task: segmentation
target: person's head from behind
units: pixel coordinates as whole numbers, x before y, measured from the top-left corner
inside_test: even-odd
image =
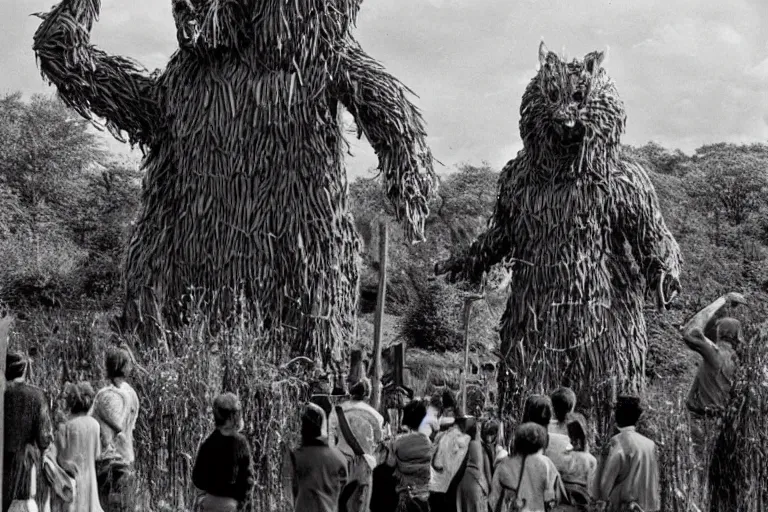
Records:
[[[520,425],[515,429],[513,445],[513,450],[516,455],[526,456],[534,454],[546,448],[548,438],[546,428],[539,424],[531,422],[527,422]]]
[[[71,414],[76,415],[86,414],[91,408],[95,394],[95,391],[89,382],[80,382],[76,384],[68,383],[65,387],[64,394],[65,404],[67,409]]]
[[[371,392],[371,386],[370,382],[367,378],[363,378],[354,384],[350,390],[351,399],[357,401],[362,401],[366,400],[370,398]]]
[[[132,359],[127,350],[121,348],[113,347],[107,351],[105,364],[106,368],[107,378],[112,381],[119,379],[124,379],[128,377],[132,370]]]
[[[14,381],[21,382],[28,380],[31,375],[31,359],[25,355],[19,352],[8,352],[6,356],[6,360],[5,375],[6,381],[10,382]]]
[[[525,404],[522,422],[523,423],[533,422],[546,428],[550,423],[552,415],[551,400],[545,395],[534,394],[528,397]]]
[[[426,404],[421,400],[413,400],[406,404],[403,410],[402,424],[410,430],[414,432],[418,430],[427,413]]]
[[[743,333],[740,321],[734,318],[726,317],[717,321],[716,326],[716,343],[729,343],[735,349],[740,349],[743,343]]]
[[[560,387],[551,394],[552,410],[557,421],[562,424],[567,421],[568,414],[574,411],[576,404],[576,396],[573,390],[568,387]]]
[[[477,438],[478,427],[477,423],[477,419],[473,416],[461,416],[456,419],[456,422],[459,426],[462,432],[467,435],[473,440]]]
[[[442,410],[441,414],[453,416],[455,412],[456,403],[456,399],[453,393],[450,389],[446,388],[442,394],[441,400],[442,406]]]
[[[483,442],[489,445],[493,445],[499,441],[500,424],[498,420],[493,419],[487,421],[483,423],[481,431],[481,435]]]
[[[310,444],[323,437],[323,432],[326,420],[326,415],[322,408],[312,403],[308,403],[304,408],[301,418],[301,440],[303,445]]]
[[[615,408],[615,418],[618,428],[632,427],[636,425],[643,412],[640,400],[637,396],[618,396]]]
[[[582,414],[576,413],[572,413],[568,416],[567,425],[568,434],[571,443],[574,448],[574,451],[588,451],[587,442],[587,436],[588,428],[586,419]]]
[[[434,412],[436,416],[440,416],[443,412],[443,408],[442,393],[433,393],[430,397],[429,406]]]
[[[241,405],[237,396],[234,393],[228,392],[219,395],[214,399],[213,406],[213,414],[216,427],[220,430],[230,431],[234,429],[239,431],[243,429],[244,424],[242,416]]]

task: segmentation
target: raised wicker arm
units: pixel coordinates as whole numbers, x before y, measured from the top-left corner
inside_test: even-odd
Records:
[[[513,199],[511,195],[514,187],[514,177],[516,170],[517,160],[511,160],[500,173],[498,194],[493,213],[489,220],[487,230],[479,235],[467,250],[453,255],[449,259],[435,264],[435,275],[447,274],[448,281],[453,282],[466,280],[472,283],[481,283],[484,274],[494,265],[500,263],[505,257],[512,256],[511,252],[514,248],[514,242],[508,225],[513,214]]]
[[[154,80],[136,64],[122,57],[109,55],[89,44],[92,25],[100,10],[100,0],[64,0],[47,13],[36,15],[44,21],[35,33],[33,47],[43,76],[55,85],[63,101],[86,119],[93,120],[94,115],[105,119],[107,128],[114,137],[124,142],[123,132],[127,133],[129,143],[145,146],[150,143],[160,118],[158,104],[155,98]]]
[[[427,145],[423,119],[418,110],[406,97],[407,88],[391,75],[376,61],[364,52],[355,41],[351,41],[341,51],[341,64],[336,77],[337,99],[353,114],[360,131],[365,135],[379,158],[379,167],[383,173],[387,194],[395,209],[398,220],[403,220],[406,237],[410,240],[420,241],[424,239],[424,223],[429,214],[428,203],[435,191],[437,184],[431,152]]]

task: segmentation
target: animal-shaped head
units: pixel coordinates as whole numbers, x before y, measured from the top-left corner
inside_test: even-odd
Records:
[[[274,51],[292,54],[309,53],[312,48],[342,40],[355,23],[361,0],[172,0],[173,14],[177,30],[177,39],[181,48],[204,51],[215,49],[242,49],[251,46],[261,53]]]
[[[575,59],[571,62],[567,62],[548,50],[542,41],[539,50],[540,71],[528,85],[523,97],[521,108],[520,133],[526,147],[556,155],[578,155],[585,144],[617,147],[625,127],[626,117],[623,104],[619,98],[613,82],[607,75],[601,65],[604,59],[604,52],[591,52],[580,61]]]

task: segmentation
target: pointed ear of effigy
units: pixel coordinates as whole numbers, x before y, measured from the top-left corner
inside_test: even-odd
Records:
[[[590,53],[585,56],[584,60],[585,68],[588,73],[593,75],[597,73],[601,66],[604,60],[607,53],[607,47],[605,51],[595,51]]]
[[[544,67],[547,61],[547,58],[551,53],[546,46],[543,40],[541,40],[538,52],[539,63],[541,67]]]

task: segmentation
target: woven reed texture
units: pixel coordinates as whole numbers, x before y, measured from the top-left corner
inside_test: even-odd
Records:
[[[428,203],[438,184],[421,114],[408,98],[409,90],[364,51],[350,35],[359,7],[359,0],[264,0],[185,0],[172,3],[179,47],[163,71],[149,74],[125,58],[108,55],[90,44],[90,29],[100,10],[100,0],[64,0],[45,15],[33,39],[41,71],[68,105],[87,118],[102,117],[111,133],[145,150],[143,206],[130,244],[125,267],[126,299],[122,328],[153,340],[164,329],[173,329],[186,294],[192,289],[213,317],[229,311],[243,293],[250,310],[273,334],[263,341],[274,346],[276,359],[301,354],[325,363],[343,358],[343,344],[352,337],[358,277],[357,260],[360,244],[348,208],[340,107],[346,107],[378,155],[387,193],[411,241],[423,240]]]
[[[497,202],[487,229],[465,252],[454,256],[437,269],[449,274],[449,280],[476,283],[493,264],[503,263],[513,270],[507,307],[501,319],[501,351],[505,358],[499,373],[499,396],[501,407],[508,412],[519,411],[527,393],[548,392],[562,384],[571,386],[582,396],[592,397],[594,407],[601,407],[615,392],[638,392],[642,389],[647,341],[643,309],[647,291],[656,290],[663,276],[666,297],[678,286],[682,262],[680,250],[663,219],[655,191],[646,171],[620,153],[620,137],[625,128],[626,116],[614,84],[601,65],[604,54],[593,51],[582,60],[564,61],[541,45],[540,54],[541,69],[527,87],[522,99],[520,130],[525,147],[501,170]],[[565,122],[571,120],[574,128],[567,129]],[[608,421],[611,414],[600,414]]]

